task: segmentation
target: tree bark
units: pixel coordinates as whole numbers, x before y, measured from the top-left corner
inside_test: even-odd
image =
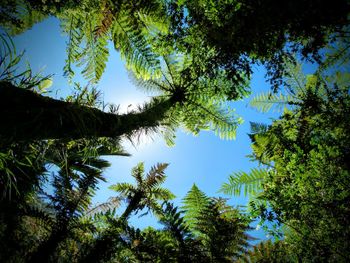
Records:
[[[19,88],[7,82],[0,82],[0,140],[12,141],[54,139],[74,139],[94,137],[116,137],[130,133],[143,128],[150,128],[159,126],[166,113],[175,102],[171,98],[160,102],[140,112],[133,112],[125,114],[116,114],[104,112],[98,109],[80,105],[76,103],[67,102],[40,95],[31,91]]]

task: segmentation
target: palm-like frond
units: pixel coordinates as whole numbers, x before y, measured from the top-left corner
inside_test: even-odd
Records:
[[[155,187],[157,188],[152,189],[152,194],[156,199],[163,200],[170,200],[175,198],[175,196],[170,190],[163,188],[159,187]]]
[[[74,75],[74,66],[83,67],[82,74],[86,79],[94,83],[100,79],[105,68],[109,53],[107,46],[108,42],[108,35],[103,34],[99,37],[95,37],[94,30],[98,22],[98,12],[85,12],[83,8],[78,11],[70,10],[65,13],[60,15],[61,22],[61,26],[63,33],[67,34],[69,38],[67,45],[67,56],[66,63],[64,67],[64,72],[71,80]]]
[[[229,195],[240,196],[243,192],[244,196],[253,195],[259,192],[262,188],[262,184],[264,180],[268,174],[268,169],[257,169],[253,168],[249,173],[243,172],[235,172],[229,176],[228,183],[223,183],[219,191]]]
[[[196,135],[202,130],[213,130],[220,138],[227,139],[231,139],[235,138],[237,126],[243,122],[225,102],[231,98],[235,92],[235,99],[248,95],[246,80],[240,87],[234,86],[233,81],[228,79],[224,70],[218,70],[212,75],[207,75],[202,72],[192,73],[191,68],[193,67],[190,55],[175,54],[163,56],[162,71],[162,75],[159,79],[145,80],[133,76],[135,84],[148,90],[155,91],[159,97],[169,98],[173,102],[173,106],[168,110],[166,117],[162,123],[167,127],[162,130],[165,138],[170,145],[173,144],[175,127],[179,125]]]
[[[87,79],[95,83],[100,79],[105,69],[109,54],[109,51],[107,46],[108,42],[107,36],[101,36],[95,39],[92,32],[93,30],[93,25],[91,21],[86,21],[89,25],[89,31],[90,35],[87,39],[87,43],[85,47],[82,51],[80,55],[80,59],[77,64],[78,67],[84,67],[81,73]]]
[[[291,105],[299,104],[301,95],[305,92],[305,88],[307,85],[308,79],[302,71],[302,66],[300,63],[296,63],[286,62],[286,72],[284,78],[285,85],[285,89],[278,93],[269,91],[258,94],[253,97],[250,102],[250,106],[262,112],[267,112],[273,109],[278,112],[283,112],[284,109]]]
[[[130,10],[124,10],[119,12],[116,20],[114,21],[112,29],[112,38],[115,48],[120,51],[122,59],[126,60],[126,66],[129,70],[133,71],[136,76],[140,78],[147,79],[153,78],[159,76],[160,64],[159,60],[155,54],[152,51],[142,31],[137,23],[137,19],[134,15],[130,13]]]
[[[170,164],[164,163],[159,163],[155,166],[152,166],[150,170],[146,176],[145,181],[145,186],[151,188],[153,188],[163,183],[164,183],[165,179],[166,179],[165,170],[168,166]]]
[[[250,121],[250,126],[251,134],[253,135],[258,134],[262,134],[266,132],[267,132],[267,131],[269,127],[269,125],[263,123],[251,122]]]

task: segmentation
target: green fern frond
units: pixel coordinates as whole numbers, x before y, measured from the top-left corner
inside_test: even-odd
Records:
[[[150,170],[146,176],[145,182],[145,186],[152,188],[164,182],[166,178],[165,171],[169,164],[165,163],[159,163],[155,166],[152,166]]]
[[[64,69],[64,75],[71,81],[74,75],[74,69],[73,71],[72,66],[78,62],[81,56],[81,46],[83,38],[83,33],[81,29],[83,22],[81,17],[74,13],[71,13],[64,17],[61,18],[61,28],[62,32],[68,35],[68,41],[66,49],[67,57],[65,61]]]
[[[210,202],[210,198],[206,196],[204,192],[202,192],[194,183],[193,185],[186,195],[182,200],[183,205],[180,207],[185,211],[184,218],[186,222],[191,229],[195,229],[198,223],[197,219],[205,208],[208,206]]]
[[[255,96],[249,103],[251,107],[255,108],[259,111],[264,113],[270,111],[273,107],[277,112],[282,112],[285,107],[291,102],[293,101],[293,97],[290,95],[286,95],[281,92],[279,94],[275,94],[275,93],[269,91],[269,92],[262,93]]]
[[[267,132],[267,131],[269,127],[269,125],[261,123],[254,122],[250,122],[250,128],[251,134],[262,134],[266,132]]]
[[[158,78],[160,73],[160,65],[159,61],[156,56],[152,51],[146,39],[138,25],[133,18],[133,14],[130,14],[130,10],[124,10],[120,12],[119,11],[117,19],[114,22],[112,28],[112,38],[115,48],[120,51],[122,59],[125,59],[126,63],[126,67],[130,70],[133,71],[137,78],[148,79],[154,78]]]
[[[175,198],[176,197],[170,190],[163,188],[158,187],[152,190],[152,195],[153,195],[161,200],[171,200]]]
[[[119,183],[112,185],[108,188],[114,191],[118,192],[124,197],[128,197],[129,192],[133,190],[137,191],[136,190],[136,188],[130,183]]]
[[[100,34],[97,38],[95,31],[98,23],[100,22],[98,13],[87,13],[83,11],[72,11],[60,16],[61,20],[61,26],[63,33],[67,34],[69,40],[67,44],[67,57],[64,69],[64,73],[71,81],[74,76],[74,66],[81,67],[83,68],[81,73],[85,78],[95,84],[101,77],[105,69],[109,54],[109,51],[107,46],[109,37],[108,34]]]
[[[284,78],[285,82],[288,86],[289,90],[292,94],[297,94],[303,91],[306,83],[306,79],[304,74],[302,70],[302,66],[299,62],[293,63],[287,62],[286,65],[286,74]]]
[[[136,180],[137,184],[143,184],[144,178],[144,170],[145,172],[144,166],[144,162],[141,162],[136,165],[136,166],[132,168],[131,174]]]
[[[159,222],[165,226],[165,230],[169,231],[174,238],[179,242],[183,244],[185,240],[191,237],[191,233],[182,215],[183,212],[176,207],[172,204],[168,202],[164,202],[162,206],[162,215],[159,221]]]
[[[86,45],[81,51],[79,60],[77,64],[78,67],[84,67],[81,73],[86,79],[91,81],[92,83],[96,83],[101,77],[105,69],[109,54],[109,51],[107,47],[108,41],[108,35],[101,35],[100,37],[96,38],[93,33],[94,28],[95,24],[94,25],[95,21],[88,19],[88,21],[85,21],[86,28],[85,37]]]
[[[268,169],[252,169],[249,173],[241,172],[236,172],[229,176],[228,183],[224,183],[221,187],[219,191],[225,194],[239,196],[242,194],[242,187],[244,196],[253,195],[259,192],[262,188],[262,184],[268,173]]]
[[[110,30],[114,20],[114,18],[112,10],[108,5],[107,2],[104,2],[105,6],[101,7],[102,11],[100,15],[98,15],[98,21],[95,23],[97,24],[93,32],[96,39],[104,35],[108,34],[108,33]]]

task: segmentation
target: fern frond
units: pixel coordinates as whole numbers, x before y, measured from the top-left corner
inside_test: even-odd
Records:
[[[285,82],[288,86],[289,90],[292,94],[297,94],[303,91],[306,83],[306,79],[305,76],[302,71],[302,65],[299,63],[293,63],[287,62],[286,65],[286,74],[284,78]]]
[[[36,220],[42,224],[46,229],[49,229],[55,226],[56,222],[56,221],[53,214],[52,215],[48,209],[41,208],[37,206],[29,205],[31,206],[26,207],[25,211],[25,215]]]
[[[244,196],[253,195],[259,192],[262,188],[262,184],[268,173],[267,169],[252,169],[249,173],[241,172],[236,172],[229,176],[228,183],[224,183],[221,187],[219,191],[225,194],[239,196],[242,194],[242,187]]]
[[[262,134],[266,132],[267,132],[267,131],[269,127],[269,125],[261,123],[254,122],[250,122],[250,130],[252,134]]]
[[[119,207],[123,198],[119,197],[110,197],[107,201],[107,202],[100,204],[92,208],[86,212],[86,215],[89,216],[95,216],[95,214],[101,213],[105,213],[109,210],[111,210],[115,209]]]
[[[168,230],[175,239],[182,244],[183,244],[185,240],[191,237],[191,233],[189,229],[182,216],[183,211],[179,211],[177,207],[176,207],[172,204],[168,202],[164,202],[162,206],[162,216],[159,221],[159,222],[165,226],[165,230]]]
[[[161,200],[165,201],[173,199],[176,197],[170,190],[163,188],[157,187],[159,188],[154,188],[152,191],[152,195],[158,199]]]
[[[293,101],[293,97],[290,95],[286,95],[281,92],[279,94],[275,94],[275,93],[268,91],[270,92],[261,93],[255,96],[249,103],[251,107],[255,108],[259,111],[264,113],[270,111],[273,107],[277,112],[282,112],[285,107],[291,102]]]
[[[124,197],[128,197],[129,192],[134,190],[135,192],[136,190],[136,189],[132,184],[128,183],[119,183],[112,185],[108,188],[114,191],[118,192]]]
[[[122,10],[114,22],[112,28],[112,38],[115,48],[120,51],[122,59],[126,60],[126,66],[129,70],[133,71],[137,78],[147,79],[158,78],[160,73],[160,65],[159,60],[155,54],[152,51],[146,39],[134,18],[134,15],[130,13],[130,10]]]
[[[186,222],[191,229],[195,229],[198,223],[197,219],[205,208],[208,206],[210,202],[210,198],[206,196],[204,192],[202,192],[194,183],[193,185],[186,195],[183,199],[182,201],[183,205],[181,207],[185,212],[184,218]]]
[[[108,35],[101,35],[100,37],[96,38],[93,33],[94,21],[89,20],[85,22],[87,23],[86,41],[86,46],[82,51],[80,55],[81,56],[77,66],[84,66],[82,73],[85,78],[89,80],[93,83],[96,83],[101,77],[105,69],[109,54],[109,51],[107,47],[108,41]]]
[[[144,162],[141,162],[136,165],[136,166],[132,168],[131,174],[136,180],[137,184],[138,184],[142,185],[144,180]]]
[[[103,37],[102,36],[107,34],[110,30],[113,23],[114,19],[113,13],[111,9],[107,4],[107,1],[102,9],[101,15],[99,17],[99,21],[96,23],[97,25],[93,31],[95,38]]]
[[[159,163],[155,166],[152,166],[150,170],[146,176],[145,183],[146,186],[152,188],[164,182],[166,178],[165,171],[169,164],[165,163]]]
[[[64,75],[71,81],[74,75],[74,70],[72,69],[73,65],[79,61],[81,54],[81,46],[83,38],[83,33],[81,29],[83,22],[81,17],[74,13],[71,13],[64,17],[61,18],[61,28],[62,32],[68,35],[68,41],[66,49],[67,57],[65,61],[64,69]]]

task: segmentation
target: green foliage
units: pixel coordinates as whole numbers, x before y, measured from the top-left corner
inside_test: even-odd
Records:
[[[68,35],[69,39],[67,47],[67,56],[66,64],[64,68],[65,74],[71,79],[74,75],[73,65],[83,68],[82,73],[85,78],[93,82],[97,82],[101,77],[105,69],[109,54],[108,42],[112,41],[114,48],[120,52],[121,57],[125,60],[127,68],[133,71],[136,76],[146,79],[159,77],[160,62],[156,54],[152,48],[152,39],[161,33],[167,31],[167,22],[160,3],[156,1],[149,1],[145,2],[139,1],[131,3],[127,1],[121,1],[116,4],[109,1],[96,2],[92,4],[91,1],[83,1],[78,8],[74,8],[56,14],[61,21],[61,26],[64,33]]]
[[[242,195],[247,196],[255,195],[261,191],[263,183],[268,174],[268,169],[252,169],[249,173],[241,172],[236,172],[229,176],[228,183],[224,183],[221,187],[219,191],[227,195],[240,196]],[[243,191],[241,190],[243,186]]]
[[[90,232],[91,223],[82,220],[82,215],[87,211],[92,196],[99,180],[103,180],[101,173],[109,164],[92,153],[88,148],[96,148],[95,144],[88,140],[63,142],[59,141],[50,141],[31,143],[14,144],[7,146],[8,151],[2,146],[2,156],[7,155],[6,169],[13,175],[12,187],[2,184],[5,188],[1,190],[3,195],[0,201],[1,210],[0,219],[3,226],[1,230],[1,236],[5,243],[2,243],[1,256],[3,262],[11,262],[11,260],[22,263],[21,254],[33,262],[41,261],[45,262],[56,257],[65,258],[56,254],[61,249],[69,251],[68,243],[75,246],[79,240],[80,231]],[[99,150],[94,149],[97,155]],[[56,168],[51,170],[53,164]]]
[[[72,79],[74,72],[72,68],[75,63],[79,67],[83,67],[82,74],[85,78],[93,82],[98,81],[102,75],[109,55],[107,44],[108,39],[107,35],[102,35],[97,38],[93,33],[94,28],[97,26],[94,13],[89,14],[89,13],[78,11],[67,12],[61,19],[62,23],[61,25],[62,31],[68,35],[69,39],[67,46],[67,57],[64,69],[65,75]]]
[[[275,120],[269,128],[252,136],[254,157],[264,164],[269,164],[272,169],[264,179],[262,199],[269,202],[270,208],[262,208],[258,214],[263,218],[284,224],[290,229],[290,233],[285,234],[290,238],[289,242],[294,253],[305,260],[330,261],[346,262],[349,257],[347,241],[343,238],[349,232],[347,219],[349,214],[348,205],[349,192],[344,186],[348,184],[349,172],[347,163],[349,138],[348,134],[349,85],[347,74],[338,73],[329,77],[320,75],[309,76],[306,80],[304,89],[296,94],[300,102],[294,109],[285,111],[279,120]]]
[[[207,75],[201,71],[196,73],[190,71],[194,62],[190,56],[178,54],[177,55],[167,56],[164,57],[164,65],[161,78],[152,80],[144,80],[134,77],[135,84],[147,90],[159,93],[161,97],[168,98],[173,104],[167,113],[166,117],[163,121],[166,125],[163,131],[168,144],[173,145],[173,141],[175,134],[175,129],[180,125],[195,135],[199,134],[200,130],[213,130],[220,138],[231,139],[235,138],[237,126],[242,123],[242,119],[236,116],[234,112],[226,103],[234,92],[235,96],[234,99],[241,98],[249,94],[247,87],[248,82],[247,78],[243,84],[235,86],[233,82],[227,78],[227,72],[223,70],[218,70],[210,75]]]
[[[268,241],[262,242],[255,246],[250,250],[241,258],[237,262],[241,263],[245,262],[246,263],[255,263],[259,262],[264,263],[272,263],[295,262],[299,262],[297,258],[292,254],[289,247],[287,243],[282,241],[277,241],[273,242],[269,239]]]
[[[185,211],[184,218],[189,227],[194,230],[199,223],[197,219],[202,212],[202,210],[206,208],[209,204],[210,200],[194,183],[192,187],[183,199],[182,201],[183,205],[181,208]]]
[[[273,109],[278,112],[282,113],[285,109],[289,108],[293,105],[297,105],[300,101],[300,96],[303,92],[305,86],[309,85],[308,83],[313,77],[313,75],[305,76],[302,72],[302,65],[296,62],[292,63],[287,61],[285,61],[286,74],[284,78],[285,88],[278,93],[269,91],[258,94],[253,97],[250,102],[250,106],[256,109],[261,112],[267,112]]]
[[[252,1],[241,2],[237,1],[225,1],[218,3],[210,1],[197,0],[193,1],[170,1],[168,10],[174,33],[172,37],[181,50],[185,50],[193,54],[203,49],[208,50],[215,49],[215,53],[209,61],[201,57],[198,58],[198,64],[208,62],[207,67],[222,68],[231,72],[230,77],[240,84],[239,74],[250,75],[252,71],[252,66],[255,61],[266,66],[269,79],[275,90],[284,83],[282,79],[286,71],[284,67],[285,58],[289,57],[297,51],[305,58],[312,58],[316,61],[320,59],[319,50],[338,37],[349,34],[346,27],[348,23],[349,3],[344,0],[340,0],[335,3],[330,1],[308,1],[298,0],[286,6],[277,0],[270,0],[262,2]]]
[[[204,250],[212,262],[231,262],[236,259],[245,251],[248,246],[247,241],[250,237],[244,232],[249,230],[248,221],[241,216],[237,210],[226,204],[225,199],[212,199],[210,203],[203,209],[197,218],[198,222],[195,229],[196,231],[200,232],[199,238],[204,246]]]
[[[276,94],[272,92],[265,92],[267,93],[262,93],[255,96],[250,102],[250,106],[255,108],[261,112],[266,112],[270,111],[272,107],[276,107],[274,108],[279,112],[281,112],[291,99],[291,97],[289,96],[283,95],[282,93]]]
[[[25,52],[18,54],[12,39],[9,35],[4,33],[0,33],[0,81],[5,82],[10,82],[14,85],[18,87],[26,89],[33,90],[39,93],[43,93],[47,87],[50,80],[51,76],[42,76],[40,72],[35,74],[34,75],[29,65],[28,64],[25,71],[18,72],[18,67],[21,60]],[[44,85],[46,82],[46,86]]]
[[[233,259],[239,257],[240,253],[244,252],[248,244],[247,239],[251,238],[244,232],[249,229],[248,222],[239,214],[238,210],[226,204],[226,200],[222,199],[209,198],[194,184],[183,200],[184,218],[186,223],[194,234],[202,244],[204,255],[213,262],[232,262]]]
[[[144,163],[140,163],[132,169],[132,175],[136,181],[136,186],[129,183],[118,183],[109,187],[120,194],[120,197],[127,199],[128,205],[125,211],[121,217],[122,218],[126,219],[130,216],[132,212],[136,212],[136,213],[146,207],[153,212],[158,213],[160,209],[159,200],[163,201],[168,200],[175,198],[175,196],[167,189],[161,187],[161,184],[165,182],[166,176],[164,170],[167,168],[168,164],[158,164],[152,167],[149,172],[145,176],[144,171]]]

